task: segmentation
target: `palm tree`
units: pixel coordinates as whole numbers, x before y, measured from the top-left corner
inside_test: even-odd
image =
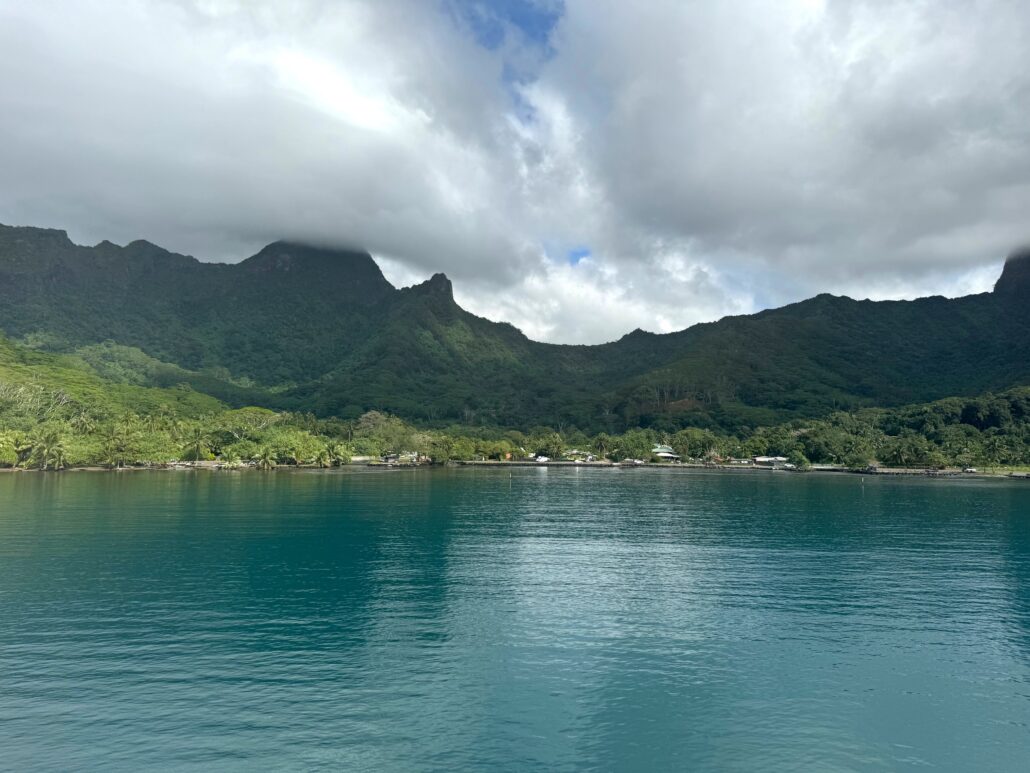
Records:
[[[326,468],[332,466],[333,461],[329,451],[327,448],[321,448],[316,454],[313,461],[321,468]]]
[[[238,469],[242,464],[239,454],[232,450],[226,452],[222,455],[223,469]]]
[[[208,446],[208,436],[205,430],[198,424],[187,429],[183,434],[184,445],[183,450],[183,459],[190,461],[199,461],[207,459],[210,452]]]
[[[97,430],[97,420],[91,413],[84,409],[76,414],[71,420],[71,425],[73,430],[80,434],[91,434]]]
[[[56,428],[50,427],[46,428],[40,428],[32,438],[32,448],[29,463],[41,470],[45,471],[49,469],[58,470],[65,468],[66,455],[63,443],[63,439]]]
[[[12,466],[18,462],[17,452],[16,452],[19,442],[15,432],[0,431],[0,465],[10,464]]]
[[[28,464],[33,448],[32,438],[24,433],[15,433],[14,444],[14,449],[16,456],[16,465],[23,465]]]
[[[140,443],[143,433],[139,420],[134,416],[130,416],[110,426],[104,440],[103,450],[107,463],[113,467],[121,468],[128,464],[138,462],[141,454]]]
[[[982,454],[986,463],[991,469],[995,469],[1006,460],[1008,448],[1003,438],[993,435],[989,435],[984,440],[982,446]]]
[[[330,460],[334,466],[337,466],[349,463],[350,459],[350,450],[345,446],[339,443],[334,442],[329,444],[326,449],[328,453]]]
[[[273,470],[277,465],[277,457],[275,452],[270,446],[263,446],[260,450],[255,460],[258,468],[262,470]]]
[[[559,433],[553,433],[545,439],[543,451],[546,455],[555,460],[561,458],[564,453],[564,441]]]
[[[157,411],[148,414],[146,419],[148,427],[151,431],[162,430],[177,430],[177,423],[174,412],[167,404],[163,404],[158,407]]]

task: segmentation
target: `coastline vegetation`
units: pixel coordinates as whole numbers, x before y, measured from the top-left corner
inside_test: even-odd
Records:
[[[714,463],[763,455],[784,457],[800,469],[819,463],[856,469],[876,465],[912,468],[1015,468],[1030,466],[1030,386],[973,398],[952,398],[895,409],[866,409],[725,433],[703,428],[687,428],[671,433],[640,427],[620,434],[589,434],[572,427],[535,427],[525,431],[486,426],[420,427],[383,412],[369,411],[355,419],[319,418],[310,413],[279,412],[257,407],[233,409],[185,387],[164,389],[110,383],[62,358],[25,352],[19,356],[42,359],[0,366],[0,467],[51,470],[78,467],[118,468],[215,461],[228,468],[250,465],[263,469],[301,465],[327,467],[346,464],[356,457],[376,459],[389,455],[403,455],[433,463],[469,460],[519,460],[538,454],[557,461],[576,451],[604,460],[651,459],[655,445],[668,445],[685,461]]]
[[[910,468],[1030,468],[1030,386],[976,397],[955,397],[897,408],[872,408],[833,412],[819,418],[750,424],[732,430],[701,426],[664,430],[659,427],[633,428],[620,433],[588,431],[570,425],[509,428],[484,423],[416,424],[382,411],[367,411],[355,418],[323,418],[309,412],[272,410],[264,407],[235,408],[185,385],[158,387],[112,379],[80,357],[38,351],[0,337],[0,468],[53,470],[75,467],[127,468],[185,462],[215,462],[227,468],[249,465],[268,470],[283,466],[307,465],[327,467],[345,464],[356,457],[374,460],[393,454],[435,463],[472,460],[520,460],[537,454],[554,460],[591,455],[600,460],[651,459],[655,445],[667,445],[685,461],[710,463],[765,455],[783,457],[798,468],[821,464],[861,469],[872,464]]]

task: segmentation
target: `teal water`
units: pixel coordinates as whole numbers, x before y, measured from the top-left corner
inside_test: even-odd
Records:
[[[236,473],[0,474],[0,767],[7,769],[530,770],[1025,770],[1030,756],[1030,484],[1020,482],[900,480],[814,475],[521,468],[513,471],[471,470]]]

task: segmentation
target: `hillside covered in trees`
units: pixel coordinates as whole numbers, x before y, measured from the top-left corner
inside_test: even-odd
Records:
[[[97,465],[112,467],[164,464],[175,461],[217,460],[230,467],[248,463],[265,468],[301,464],[331,466],[345,463],[355,456],[414,453],[437,462],[478,458],[504,460],[539,454],[559,460],[574,450],[595,454],[599,459],[650,459],[654,444],[669,444],[683,459],[701,462],[764,455],[785,456],[801,467],[813,462],[861,468],[872,463],[911,467],[1030,465],[1030,387],[972,398],[954,398],[900,408],[834,412],[821,419],[798,420],[735,433],[696,428],[668,431],[640,427],[616,434],[537,425],[525,431],[457,424],[435,428],[416,426],[397,417],[372,410],[354,419],[321,418],[309,413],[277,412],[261,407],[233,408],[187,387],[161,388],[110,382],[97,374],[90,365],[77,356],[40,353],[0,338],[0,466],[45,469]]]
[[[147,244],[75,246],[62,231],[0,226],[0,328],[14,343],[3,344],[24,360],[46,355],[72,369],[79,381],[91,377],[125,390],[166,390],[162,394],[198,393],[231,409],[252,406],[347,423],[374,410],[432,430],[460,424],[469,435],[502,427],[527,432],[544,425],[560,432],[616,435],[640,427],[669,437],[691,427],[723,436],[749,437],[760,428],[955,397],[970,397],[1030,385],[1030,254],[1010,258],[994,292],[956,299],[932,298],[900,302],[875,302],[823,295],[789,306],[659,335],[636,331],[610,344],[567,347],[531,341],[510,325],[476,317],[455,304],[449,280],[441,274],[414,288],[394,289],[368,254],[278,242],[238,264],[205,263]]]

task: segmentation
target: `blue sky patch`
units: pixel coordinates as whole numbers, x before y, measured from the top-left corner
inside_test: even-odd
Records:
[[[446,6],[458,21],[469,28],[479,44],[491,50],[497,49],[504,41],[508,25],[516,27],[533,43],[546,47],[551,32],[564,10],[562,0],[445,0]]]
[[[568,251],[567,256],[569,264],[574,266],[584,259],[592,257],[592,253],[590,249],[586,247],[577,247]]]

